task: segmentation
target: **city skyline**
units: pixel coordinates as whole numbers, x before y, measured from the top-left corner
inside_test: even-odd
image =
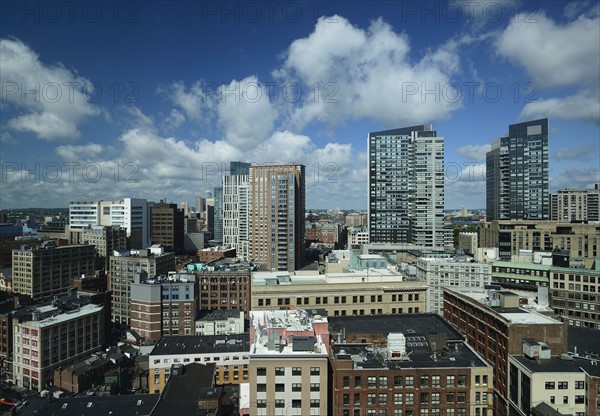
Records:
[[[281,3],[179,3],[171,9],[156,3],[86,3],[81,7],[33,2],[27,11],[15,2],[3,7],[0,34],[2,113],[0,124],[0,209],[67,206],[69,200],[119,200],[128,196],[150,200],[192,201],[219,186],[229,161],[306,165],[306,207],[368,209],[368,161],[366,133],[419,124],[434,124],[445,138],[446,209],[485,207],[485,155],[493,141],[507,133],[506,125],[547,117],[549,121],[549,192],[569,187],[585,189],[600,181],[600,82],[596,74],[600,71],[600,15],[597,4],[585,2],[526,3],[502,0],[477,2]]]

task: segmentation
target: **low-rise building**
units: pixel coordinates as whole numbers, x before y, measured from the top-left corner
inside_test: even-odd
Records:
[[[567,325],[537,311],[533,305],[521,304],[521,297],[509,291],[495,290],[460,292],[443,287],[444,305],[444,318],[466,338],[468,344],[474,348],[488,363],[494,367],[495,411],[496,415],[508,415],[508,359],[510,354],[520,354],[522,350],[522,339],[527,338],[544,339],[548,346],[558,354],[567,353]]]
[[[195,328],[195,335],[201,336],[210,335],[221,335],[244,334],[245,322],[244,311],[233,309],[235,310],[216,310],[211,312],[207,315],[196,321]]]
[[[149,371],[150,375],[149,386],[150,392],[157,393],[162,392],[170,376],[172,364],[183,364],[198,363],[203,364],[212,363],[216,365],[216,384],[238,384],[248,380],[248,358],[250,349],[248,334],[243,335],[215,336],[179,336],[165,337],[160,340],[149,355]]]
[[[292,273],[286,271],[274,272],[253,272],[252,277],[252,311],[274,309],[294,309],[298,308],[311,309],[325,309],[329,316],[364,315],[375,315],[424,312],[426,308],[426,294],[428,287],[424,282],[404,280],[403,274],[387,269],[367,268],[343,273],[317,274],[313,272],[304,273],[299,271]]]
[[[442,314],[443,310],[442,288],[445,287],[460,291],[464,289],[471,290],[471,288],[483,288],[491,282],[492,274],[491,272],[492,268],[489,264],[468,262],[464,257],[458,257],[453,259],[435,258],[419,258],[417,262],[417,278],[426,282],[429,287],[427,294],[427,312]]]
[[[251,266],[247,265],[233,265],[220,270],[204,271],[198,273],[199,279],[199,307],[201,311],[210,310],[221,310],[238,309],[246,311],[250,311],[251,301]]]
[[[54,377],[54,369],[83,356],[88,355],[98,350],[105,341],[104,327],[104,307],[100,305],[88,304],[81,306],[60,304],[50,305],[30,308],[16,312],[13,318],[13,381],[17,386],[34,390],[41,391],[47,384],[52,384]]]
[[[478,234],[475,232],[459,232],[459,238],[458,242],[459,244],[459,248],[463,250],[467,254],[474,255],[478,247]]]
[[[493,371],[490,365],[462,340],[461,336],[437,315],[401,315],[381,321],[374,317],[350,318],[332,318],[332,329],[340,334],[338,341],[366,337],[361,342],[338,342],[332,345],[331,358],[333,373],[332,399],[333,403],[331,414],[336,416],[368,414],[377,415],[493,415]]]
[[[130,323],[131,329],[137,331],[141,337],[150,340],[158,340],[162,336],[193,335],[195,331],[195,322],[198,316],[198,279],[195,274],[183,272],[149,278],[145,271],[139,270],[134,275],[134,280],[131,284],[131,314]]]
[[[557,412],[578,416],[597,414],[600,409],[600,403],[597,399],[600,374],[598,367],[598,361],[592,361],[565,354],[559,356],[551,355],[552,351],[544,342],[539,342],[533,339],[524,339],[522,354],[509,356],[509,398],[512,415],[529,415],[533,408],[544,402]]]
[[[287,311],[271,310],[251,312],[250,339],[251,337],[249,376],[250,383],[249,404],[241,404],[241,408],[248,407],[250,416],[267,415],[280,416],[292,414],[296,415],[331,414],[328,399],[328,342],[329,338],[327,318],[319,314],[312,314],[304,310]]]

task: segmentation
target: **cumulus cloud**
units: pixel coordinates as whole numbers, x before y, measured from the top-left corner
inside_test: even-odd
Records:
[[[593,188],[594,184],[600,183],[600,169],[588,167],[589,168],[574,168],[571,166],[566,166],[563,171],[554,176],[554,175],[550,177],[550,190],[554,191],[566,188],[585,189],[589,189]]]
[[[46,140],[73,140],[81,136],[78,125],[87,119],[101,113],[101,109],[89,101],[96,95],[89,80],[66,68],[61,63],[45,64],[31,48],[18,39],[0,39],[0,58],[2,62],[2,70],[0,74],[2,85],[2,102],[7,104],[7,108],[14,108],[27,113],[8,120],[8,127],[17,131],[34,133],[38,138]]]
[[[532,77],[532,81],[544,87],[571,86],[592,86],[598,89],[598,78],[596,69],[600,68],[600,17],[581,17],[563,26],[541,13],[536,17],[537,23],[528,22],[525,15],[516,16],[498,38],[496,42],[497,53],[524,67]]]
[[[569,147],[571,148],[563,148],[559,149],[553,153],[552,157],[557,160],[570,160],[587,161],[592,160],[594,154],[599,155],[599,149],[598,145],[588,144],[582,144],[584,145]]]
[[[477,161],[485,161],[486,157],[486,153],[491,150],[491,144],[485,144],[483,145],[469,145],[460,147],[455,151],[467,159]]]
[[[560,98],[553,98],[541,99],[536,102],[526,104],[519,117],[523,120],[548,117],[551,118],[556,118],[588,121],[598,123],[600,120],[600,97],[591,91],[584,91],[577,94]]]
[[[65,161],[72,162],[82,160],[96,159],[103,154],[105,150],[102,145],[95,143],[88,143],[90,144],[76,146],[72,145],[66,145],[58,146],[56,150],[56,154],[63,158]]]
[[[461,42],[448,42],[438,49],[428,51],[420,60],[412,61],[409,56],[410,48],[408,37],[404,34],[395,33],[390,25],[379,19],[375,21],[365,30],[352,26],[350,22],[341,16],[335,16],[337,23],[329,23],[323,18],[319,19],[314,30],[308,37],[295,40],[286,51],[283,65],[273,72],[273,76],[282,83],[298,83],[306,92],[301,104],[291,112],[291,120],[294,126],[301,128],[314,120],[333,125],[352,119],[368,117],[391,125],[439,120],[448,118],[453,111],[461,107],[459,100],[445,99],[442,91],[450,85],[451,77],[460,69],[460,62],[456,48]],[[433,94],[426,95],[425,90],[440,90],[437,97]]]

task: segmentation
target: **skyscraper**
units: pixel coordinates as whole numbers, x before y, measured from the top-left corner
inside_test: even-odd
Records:
[[[223,242],[223,187],[214,187],[214,226],[213,224],[214,234],[213,238],[215,241],[215,243],[220,244]]]
[[[369,202],[368,211],[370,242],[407,243],[431,247],[440,247],[451,243],[451,231],[443,227],[444,209],[444,137],[437,137],[437,132],[432,129],[432,125],[422,125],[369,133],[368,139],[369,159]]]
[[[231,162],[230,175],[225,175],[222,182],[223,188],[223,244],[232,246],[236,249],[237,255],[243,258],[248,258],[248,221],[249,203],[248,186],[249,170],[250,164],[241,162]]]
[[[492,149],[486,155],[486,212],[488,221],[497,220],[547,220],[549,216],[548,173],[548,118],[509,125],[509,131],[507,135],[492,143]]]
[[[151,211],[151,238],[153,244],[160,244],[165,247],[165,250],[175,252],[179,254],[183,251],[184,235],[184,213],[182,209],[177,208],[177,204],[162,202],[152,204]]]
[[[283,165],[253,166],[250,169],[249,184],[249,193],[251,198],[250,209],[250,260],[265,264],[267,270],[280,270],[293,271],[302,267],[304,260],[305,173],[305,165]]]

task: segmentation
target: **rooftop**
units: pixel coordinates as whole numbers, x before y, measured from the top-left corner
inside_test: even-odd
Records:
[[[220,335],[210,336],[176,336],[162,337],[150,354],[151,356],[164,355],[174,355],[216,353],[241,352],[247,352],[250,350],[248,334],[237,334],[239,335],[218,336]]]
[[[238,309],[232,309],[230,310],[213,310],[208,314],[200,319],[200,321],[211,321],[226,320],[229,318],[239,318],[242,311]]]
[[[304,354],[314,354],[327,356],[327,348],[320,335],[315,329],[314,324],[327,324],[327,317],[318,314],[317,310],[311,311],[298,309],[294,310],[280,310],[258,311],[251,312],[250,321],[253,337],[250,353],[260,355],[283,354],[289,355]]]
[[[450,342],[434,352],[432,346],[424,336],[407,336],[406,355],[396,359],[391,357],[387,347],[381,348],[376,348],[366,344],[334,344],[333,349],[333,355],[336,361],[343,360],[353,360],[353,369],[368,369],[387,368],[391,369],[408,368],[445,368],[468,367],[489,367],[489,365],[464,342]],[[419,341],[412,340],[419,339]]]
[[[329,318],[329,331],[331,335],[344,331],[345,334],[380,334],[385,337],[389,333],[403,333],[408,336],[417,335],[424,335],[430,333],[444,334],[449,341],[463,341],[462,335],[440,316],[436,314],[401,314],[399,315],[383,315],[332,317]]]
[[[513,356],[511,357],[532,372],[563,373],[580,373],[582,365],[585,365],[589,362],[579,359],[574,359],[570,356],[566,359],[561,356],[553,356],[547,359],[533,359],[521,355],[517,356]]]
[[[20,410],[19,414],[23,416],[46,415],[86,415],[91,414],[99,416],[120,415],[132,415],[147,416],[151,414],[152,410],[160,398],[159,394],[148,394],[144,395],[130,395],[77,397],[61,399],[56,399],[50,402],[47,399],[38,397],[28,399],[26,405]]]
[[[103,309],[103,305],[88,304],[72,310],[65,310],[54,306],[48,305],[30,309],[20,316],[19,322],[27,322],[30,327],[44,328],[62,323],[79,318],[97,313]],[[48,315],[51,315],[49,317],[41,318]]]
[[[341,273],[309,274],[296,274],[284,271],[274,272],[252,272],[252,282],[253,286],[259,286],[278,285],[282,284],[293,285],[336,284],[371,283],[396,283],[405,281],[405,275],[401,272],[397,272],[383,268],[370,268],[362,270],[350,270]],[[411,282],[414,286],[427,287],[425,283]]]

